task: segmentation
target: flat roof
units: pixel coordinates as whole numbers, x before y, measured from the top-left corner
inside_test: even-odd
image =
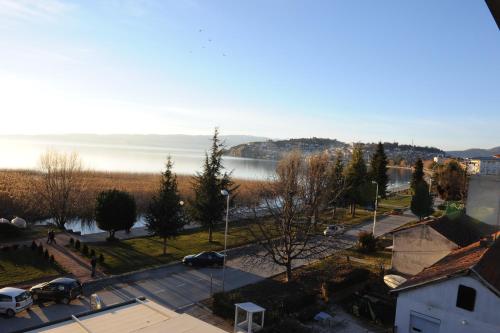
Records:
[[[224,333],[227,332],[202,321],[187,314],[180,314],[166,308],[152,301],[136,299],[135,302],[129,302],[94,312],[75,316],[51,325],[50,323],[43,327],[39,327],[26,332],[33,333],[76,333],[80,332],[85,333],[129,333],[133,332],[150,333]]]

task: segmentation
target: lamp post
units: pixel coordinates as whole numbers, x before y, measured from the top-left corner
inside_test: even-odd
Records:
[[[374,238],[375,236],[375,232],[376,220],[378,204],[378,184],[376,181],[372,181],[372,184],[376,184],[376,189],[375,204],[374,217],[373,221],[373,225],[372,234]]]
[[[223,267],[222,286],[222,290],[224,293],[225,280],[225,276],[226,256],[227,240],[228,226],[229,206],[229,202],[230,196],[228,191],[224,189],[222,191],[221,189],[221,194],[227,198],[226,211],[225,231],[224,240],[224,248]]]

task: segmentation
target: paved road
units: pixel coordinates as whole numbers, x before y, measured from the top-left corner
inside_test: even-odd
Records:
[[[222,269],[212,268],[193,269],[180,264],[176,264],[165,268],[153,271],[148,277],[139,281],[125,284],[116,284],[103,289],[97,292],[107,305],[139,296],[144,296],[177,311],[181,312],[198,302],[210,297],[211,285],[213,291],[221,291]],[[71,314],[82,312],[89,309],[88,298],[74,301],[70,306],[49,303],[39,306],[34,306],[32,311],[20,313],[13,319],[0,318],[0,333],[6,333],[25,328],[45,322],[69,316]],[[226,271],[225,289],[229,290],[259,281],[283,271],[283,269],[269,263],[256,266],[249,266],[244,259],[244,255],[247,251],[243,248],[228,252],[228,267]],[[399,216],[382,217],[376,227],[376,235],[384,234],[410,221],[415,220],[415,216],[408,212]],[[352,246],[357,238],[357,234],[362,230],[371,231],[372,226],[371,222],[367,222],[346,232],[338,241],[337,248],[346,248]],[[301,265],[307,262],[297,262],[296,265]]]

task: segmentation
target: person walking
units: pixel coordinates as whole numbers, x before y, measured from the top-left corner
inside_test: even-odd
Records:
[[[51,230],[50,234],[51,244],[56,244],[55,234],[54,230]]]
[[[52,230],[50,228],[47,233],[47,244],[50,244],[51,242],[52,237],[51,239]]]
[[[96,270],[97,260],[96,256],[93,256],[91,260],[91,277],[95,277]]]

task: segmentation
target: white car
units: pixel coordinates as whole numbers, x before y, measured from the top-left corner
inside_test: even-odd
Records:
[[[8,287],[0,289],[0,313],[4,313],[9,317],[15,316],[15,314],[20,312],[31,307],[33,301],[30,293],[22,289],[15,288]]]
[[[323,234],[326,236],[334,236],[339,235],[343,233],[345,229],[344,226],[340,225],[328,225],[326,229],[324,230]]]

